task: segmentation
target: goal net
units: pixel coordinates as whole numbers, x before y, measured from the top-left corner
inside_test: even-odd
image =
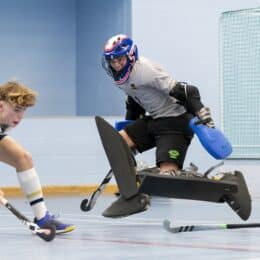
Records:
[[[253,159],[260,158],[260,8],[223,12],[220,18],[220,29],[219,33],[220,47],[220,74],[221,96],[221,126],[225,134],[233,145],[233,152],[230,158],[238,158]]]

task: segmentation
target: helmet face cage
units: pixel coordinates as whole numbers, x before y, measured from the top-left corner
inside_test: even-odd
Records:
[[[108,74],[110,76],[115,80],[116,84],[123,84],[129,77],[132,68],[135,62],[138,58],[138,54],[137,47],[130,38],[125,35],[116,35],[109,39],[105,45],[102,60],[102,66]],[[125,66],[120,72],[116,72],[112,67],[110,64],[110,60],[117,58],[122,56],[126,56],[127,58],[127,62]]]

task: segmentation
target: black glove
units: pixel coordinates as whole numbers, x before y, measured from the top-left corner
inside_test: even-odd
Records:
[[[210,109],[207,107],[203,107],[196,113],[198,117],[201,122],[202,123],[206,125],[211,128],[214,128],[215,126],[213,119],[212,120]]]
[[[189,112],[195,115],[195,113],[201,109],[204,105],[202,103],[200,99],[200,94],[198,88],[194,86],[188,84],[184,82],[178,82],[171,90],[169,94],[171,96],[177,99],[177,103],[186,107]]]
[[[171,96],[177,99],[177,103],[182,104],[180,105],[184,105],[186,103],[187,99],[187,92],[186,87],[187,89],[187,84],[183,82],[177,82],[176,84],[171,90],[169,94]]]

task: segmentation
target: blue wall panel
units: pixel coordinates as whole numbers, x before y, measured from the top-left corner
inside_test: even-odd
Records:
[[[14,78],[21,81],[35,89],[40,93],[39,102],[35,109],[30,110],[29,113],[35,115],[74,115],[75,113],[75,56],[75,35],[76,37],[75,9],[76,5],[75,0],[27,0],[23,1],[15,0],[0,0],[0,32],[1,36],[0,47],[0,55],[1,59],[0,68],[0,83]]]
[[[119,33],[131,34],[131,0],[111,0],[107,1],[99,0],[95,1],[83,0],[0,0],[0,32],[1,36],[0,47],[1,66],[0,83],[10,79],[17,79],[37,90],[40,94],[38,104],[35,109],[28,111],[32,115],[91,115],[96,114],[117,115],[123,113],[123,94],[114,89],[113,85],[103,70],[100,61],[103,47],[105,40],[114,34]]]
[[[93,115],[97,114],[108,115],[121,115],[124,110],[123,94],[119,90],[115,88],[110,79],[101,66],[101,60],[103,48],[105,41],[114,34],[123,33],[131,35],[131,0],[118,0],[102,1],[104,0],[89,1],[79,0],[77,7],[77,115]]]

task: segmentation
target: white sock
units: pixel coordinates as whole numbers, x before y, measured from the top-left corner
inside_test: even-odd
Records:
[[[38,220],[44,217],[47,211],[47,209],[44,200],[41,186],[39,178],[34,168],[21,172],[17,172],[18,179],[20,183],[22,189],[32,208],[35,216]]]

